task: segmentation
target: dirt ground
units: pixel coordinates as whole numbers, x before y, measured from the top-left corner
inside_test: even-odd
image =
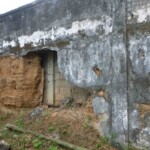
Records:
[[[35,109],[4,109],[0,110],[0,141],[4,140],[11,146],[12,150],[38,150],[36,149],[43,150],[68,150],[67,148],[59,146],[55,143],[48,141],[39,138],[29,134],[25,134],[9,130],[5,127],[6,123],[10,123],[22,128],[31,130],[44,135],[48,136],[68,142],[73,144],[87,148],[89,150],[117,150],[113,147],[109,143],[107,138],[101,138],[97,130],[92,126],[96,126],[98,122],[98,118],[90,111],[86,108],[64,108],[58,111],[58,108],[49,108],[46,106],[40,106],[43,110],[38,114],[33,114]]]

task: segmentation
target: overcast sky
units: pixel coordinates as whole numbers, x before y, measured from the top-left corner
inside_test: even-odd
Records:
[[[34,1],[35,0],[0,0],[0,14],[2,14],[9,11],[24,5]]]

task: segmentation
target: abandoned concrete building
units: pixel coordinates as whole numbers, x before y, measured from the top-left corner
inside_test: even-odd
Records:
[[[99,126],[99,130],[102,135],[111,137],[112,134],[115,134],[114,142],[119,143],[123,145],[131,142],[137,147],[143,148],[145,147],[150,148],[150,0],[38,0],[34,2],[4,14],[0,15],[0,105],[14,107],[34,107],[42,103],[58,104],[64,97],[72,97],[75,99],[85,100],[91,90],[93,95],[93,106],[94,112],[100,117]]]

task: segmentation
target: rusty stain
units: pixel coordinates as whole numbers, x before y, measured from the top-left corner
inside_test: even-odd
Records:
[[[135,104],[135,106],[139,111],[141,117],[142,119],[145,115],[146,114],[150,112],[150,104]]]

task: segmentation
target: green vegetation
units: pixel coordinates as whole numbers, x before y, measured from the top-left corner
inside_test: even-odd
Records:
[[[109,138],[105,136],[106,137],[101,137],[100,140],[102,144],[109,144]]]
[[[81,113],[83,112],[79,110],[75,112],[74,111],[74,110],[65,109],[62,111],[56,113],[60,114],[56,116],[58,117],[51,117],[51,114],[54,112],[49,109],[44,112],[46,115],[31,119],[28,116],[30,110],[26,110],[16,111],[17,112],[12,114],[13,113],[4,112],[0,112],[0,140],[4,140],[10,145],[12,149],[25,150],[29,149],[36,150],[70,150],[55,143],[30,134],[23,134],[19,132],[13,131],[11,131],[6,128],[5,127],[6,123],[11,123],[21,128],[23,128],[28,129],[43,135],[54,137],[73,144],[84,147],[91,150],[96,150],[105,149],[114,150],[116,149],[111,146],[110,140],[115,141],[117,137],[115,133],[112,133],[110,137],[100,137],[97,131],[92,128],[94,127],[91,127],[91,123],[93,119],[89,114],[87,115]],[[129,150],[137,150],[135,149],[134,149],[132,143],[129,144],[130,149]],[[117,149],[115,150],[120,149],[120,145],[116,145]],[[128,150],[126,147],[123,147],[125,148],[121,150]],[[74,116],[78,117],[76,118],[78,119],[74,119]],[[69,111],[69,113],[65,112]],[[143,149],[146,150],[148,149]]]
[[[48,150],[58,150],[57,146],[50,146]]]
[[[48,130],[48,132],[51,132],[55,130],[55,127],[51,126],[53,127],[49,127]]]
[[[12,115],[10,114],[12,113],[6,112],[4,114],[0,116],[0,121],[4,121],[10,117]]]
[[[35,138],[33,141],[33,145],[35,149],[40,149],[41,148],[43,144],[41,139],[39,138]]]
[[[15,123],[16,126],[23,128],[25,127],[24,120],[21,118],[20,118],[16,120]]]

